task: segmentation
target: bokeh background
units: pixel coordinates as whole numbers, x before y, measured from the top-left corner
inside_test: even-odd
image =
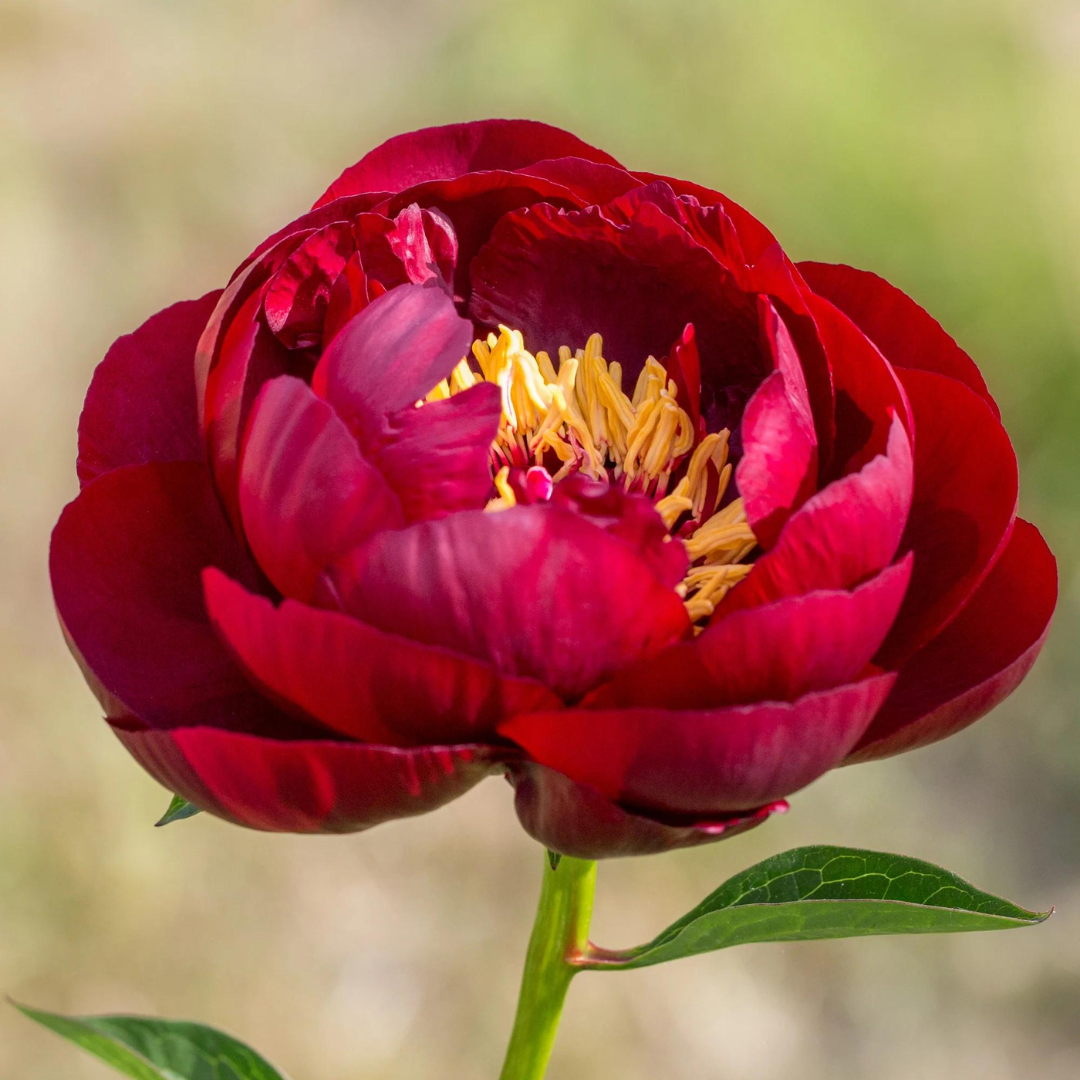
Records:
[[[743,1080],[865,1078],[876,1080],[1073,1080],[1080,1072],[1080,669],[1074,649],[1080,622],[1080,304],[1080,5],[1074,0],[608,0],[0,0],[0,990],[42,1007],[76,1012],[133,1011],[209,1021],[249,1040],[298,1080],[489,1080],[498,1072],[541,867],[541,851],[515,825],[509,788],[493,780],[441,813],[350,838],[265,837],[203,817],[154,831],[168,799],[106,731],[55,626],[46,573],[47,534],[74,490],[75,429],[82,393],[108,343],[163,305],[214,288],[262,237],[301,212],[341,169],[393,132],[485,115],[525,115],[564,125],[631,164],[721,187],[765,220],[795,256],[849,262],[879,271],[928,306],[983,365],[1022,458],[1022,512],[1042,525],[1061,561],[1062,597],[1052,641],[1023,689],[982,724],[942,746],[829,776],[796,798],[792,814],[730,844],[602,866],[594,937],[613,947],[647,938],[740,867],[796,843],[831,841],[918,853],[1030,906],[1059,905],[1047,926],[1012,934],[754,947],[627,975],[582,977],[575,985],[551,1071],[552,1080]],[[105,1080],[106,1069],[0,1006],[0,1080]]]

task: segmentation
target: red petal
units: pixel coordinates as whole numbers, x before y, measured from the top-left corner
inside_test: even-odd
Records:
[[[576,783],[563,774],[532,762],[511,765],[510,779],[515,788],[515,806],[520,820],[527,833],[550,849],[569,856],[588,859],[650,854],[717,841],[736,835],[765,821],[771,814],[786,811],[787,803],[776,802],[748,814],[722,816],[712,820],[673,824],[624,809],[586,785]]]
[[[220,291],[214,291],[197,300],[178,303],[149,318],[138,330],[117,340],[95,370],[80,420],[77,470],[81,485],[116,467],[158,461],[202,461],[204,452],[198,429],[194,369],[195,350],[201,334],[216,305]]]
[[[895,689],[848,761],[859,762],[885,757],[932,743],[959,731],[990,711],[1016,688],[1032,666],[1046,637],[1057,596],[1056,562],[1036,528],[1023,520],[1017,520],[1004,553],[958,615],[940,635],[911,657],[901,669]]]
[[[891,627],[911,576],[911,557],[887,569],[852,591],[818,591],[741,611],[713,624],[692,642],[680,643],[650,660],[629,667],[585,699],[583,704],[591,708],[649,706],[672,709],[706,709],[765,700],[792,701],[808,693],[852,682],[862,675]]]
[[[407,523],[437,518],[461,510],[482,509],[492,492],[491,445],[497,433],[502,411],[501,390],[494,384],[484,382],[444,400],[404,408],[386,419],[378,445],[369,452],[402,503]]]
[[[332,288],[355,248],[350,222],[337,222],[308,236],[291,255],[269,284],[265,295],[264,308],[268,326],[287,347],[310,346],[321,341],[322,328]]]
[[[468,173],[490,170],[518,170],[547,158],[577,157],[618,167],[615,159],[568,133],[552,126],[528,120],[485,120],[424,129],[396,136],[371,151],[342,174],[316,203],[316,208],[342,196],[371,191],[398,191],[430,180],[449,179]]]
[[[819,589],[847,589],[890,564],[898,550],[911,504],[912,492],[911,447],[900,419],[894,419],[886,454],[873,459],[860,470],[830,484],[811,498],[788,520],[773,549],[757,560],[750,575],[724,599],[717,613],[716,621],[746,608]]]
[[[311,385],[316,393],[330,401],[367,449],[379,438],[385,416],[414,405],[439,383],[468,352],[473,340],[473,325],[458,315],[450,298],[438,288],[402,284],[372,302],[338,333],[317,364]]]
[[[351,550],[378,529],[398,527],[402,522],[401,505],[378,470],[364,459],[350,431],[327,402],[317,397],[301,379],[283,375],[265,384],[252,410],[242,456],[239,493],[244,532],[256,558],[274,585],[284,594],[299,599],[310,599],[318,576],[331,561]]]
[[[235,823],[264,831],[344,833],[363,830],[387,821],[431,811],[458,797],[499,768],[489,747],[465,745],[405,749],[330,741],[283,741],[195,726],[169,732],[117,730],[117,735],[141,765],[164,786],[199,807]]]
[[[569,190],[584,204],[603,204],[615,199],[640,186],[640,181],[623,168],[585,159],[579,156],[570,156],[543,160],[523,167],[517,171],[552,181]]]
[[[541,684],[499,676],[492,668],[471,659],[379,631],[343,614],[316,609],[287,599],[279,608],[216,571],[208,570],[203,578],[210,617],[221,635],[259,686],[341,734],[365,741],[396,745],[439,744],[487,737],[501,718],[519,711],[559,708],[559,700]]]
[[[763,333],[769,345],[777,370],[767,377],[747,404],[741,428],[743,455],[736,472],[738,490],[744,501],[748,519],[759,544],[767,550],[773,546],[784,523],[813,491],[817,480],[817,440],[805,380],[791,336],[771,303],[763,296],[759,302]]]
[[[915,552],[915,567],[909,593],[880,660],[892,669],[941,629],[977,587],[1006,543],[1016,510],[1018,489],[1017,461],[1007,433],[982,399],[966,387],[947,376],[911,369],[900,372],[915,418],[914,463],[915,484],[911,513],[900,549]]]
[[[629,545],[571,513],[547,503],[495,512],[467,512],[376,536],[354,556],[331,571],[347,610],[363,621],[431,645],[442,646],[490,662],[502,673],[538,679],[566,698],[580,695],[630,662],[660,650],[687,631],[686,611],[674,591],[661,584]]]
[[[910,434],[912,427],[908,405],[896,374],[871,341],[837,308],[822,298],[806,291],[804,298],[816,326],[830,366],[835,397],[835,441],[828,476],[834,477],[853,472],[884,450],[888,440],[893,416],[900,416]]]
[[[795,792],[841,762],[865,731],[896,679],[889,673],[854,684],[804,696],[792,703],[771,702],[707,711],[681,711],[641,708],[617,710],[572,709],[550,714],[535,713],[516,717],[500,726],[499,732],[522,746],[533,759],[595,789],[612,801],[651,811],[708,816],[727,811],[753,810]]]
[[[472,264],[471,316],[482,325],[506,324],[521,330],[529,349],[555,352],[560,345],[581,346],[592,332],[602,333],[606,358],[621,363],[625,381],[630,387],[648,356],[664,357],[689,322],[694,323],[704,382],[719,388],[735,385],[755,387],[767,372],[767,362],[759,349],[755,300],[737,288],[730,272],[656,204],[641,198],[620,208],[630,219],[617,225],[611,218],[616,206],[567,212],[542,204],[504,216]]]
[[[798,267],[812,291],[825,297],[846,314],[879,349],[894,368],[912,368],[940,373],[965,384],[984,400],[997,418],[1000,413],[975,363],[931,316],[912,299],[877,275],[845,265],[803,262]]]
[[[49,566],[58,613],[91,687],[112,719],[128,721],[132,715],[154,726],[201,722],[237,727],[277,723],[278,712],[255,694],[211,628],[203,604],[200,572],[211,564],[254,586],[258,576],[238,545],[218,503],[205,465],[182,462],[121,467],[92,482],[64,511],[53,533]]]

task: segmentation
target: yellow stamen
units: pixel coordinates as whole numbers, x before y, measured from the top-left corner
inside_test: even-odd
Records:
[[[498,333],[473,343],[474,368],[465,357],[448,377],[427,395],[426,401],[444,400],[484,380],[500,386],[503,415],[492,447],[497,495],[485,507],[495,512],[517,505],[509,480],[510,468],[525,468],[555,458],[561,465],[552,478],[557,482],[576,471],[651,495],[667,529],[678,530],[692,566],[677,590],[693,622],[709,617],[729,590],[749,573],[750,565],[743,562],[757,546],[740,498],[720,509],[731,480],[732,466],[728,459],[729,430],[705,435],[695,447],[696,434],[691,418],[679,403],[676,385],[661,362],[649,356],[630,395],[624,392],[622,365],[605,360],[601,335],[591,334],[582,350],[560,346],[557,367],[546,352],[529,353],[520,332],[501,325]],[[689,455],[684,473],[671,494],[666,494],[669,479]]]

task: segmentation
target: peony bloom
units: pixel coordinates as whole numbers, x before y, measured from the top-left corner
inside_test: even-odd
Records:
[[[199,807],[238,823],[267,830],[350,831],[437,808],[491,774],[509,777],[524,828],[551,849],[587,858],[654,851],[717,839],[762,821],[791,794],[838,765],[883,757],[943,739],[983,715],[1017,686],[1042,646],[1056,598],[1055,562],[1035,527],[1017,518],[1017,460],[978,368],[927,313],[877,276],[844,266],[792,262],[761,223],[721,194],[684,181],[631,171],[567,133],[534,122],[484,121],[397,136],[344,172],[312,209],[257,247],[224,290],[165,310],[113,346],[94,375],[79,428],[79,493],[56,525],[50,561],[57,607],[70,645],[118,737],[152,776]]]

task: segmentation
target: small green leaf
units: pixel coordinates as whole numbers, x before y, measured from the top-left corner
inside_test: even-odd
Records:
[[[557,870],[562,858],[562,855],[549,849],[547,851],[547,856],[550,868],[553,872]]]
[[[159,821],[155,823],[157,828],[181,820],[191,817],[200,812],[199,808],[188,802],[178,795],[174,795],[166,812]]]
[[[952,873],[924,861],[897,855],[829,846],[798,848],[773,857],[735,876],[646,945],[619,952],[597,949],[580,966],[600,970],[634,969],[741,944],[896,934],[942,933],[1003,929],[1039,924],[1051,914],[1032,912],[977,889]]]
[[[225,1034],[198,1024],[127,1016],[67,1017],[32,1009],[16,1003],[16,1007],[26,1016],[94,1055],[124,1075],[137,1080],[287,1080],[284,1074],[277,1071],[249,1047]]]

